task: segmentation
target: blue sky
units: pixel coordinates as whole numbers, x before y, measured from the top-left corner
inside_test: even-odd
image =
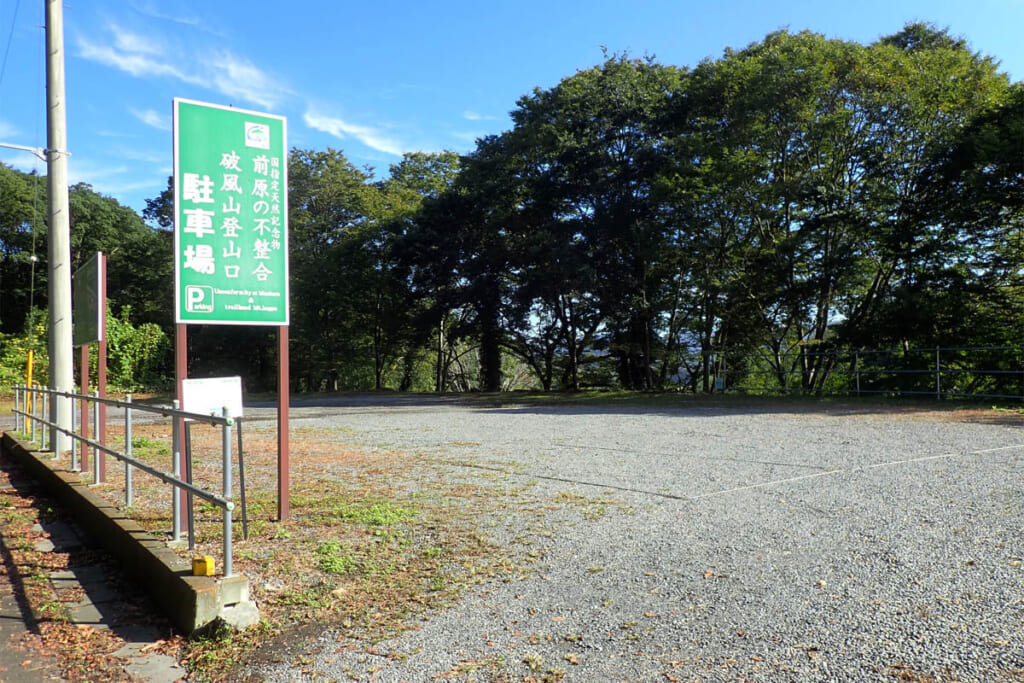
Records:
[[[290,147],[341,149],[354,164],[373,166],[379,176],[406,151],[471,150],[477,137],[506,130],[517,98],[536,87],[549,88],[566,76],[602,61],[602,47],[639,56],[650,53],[661,63],[691,66],[730,47],[741,48],[780,28],[813,30],[824,35],[867,43],[897,31],[908,21],[931,21],[967,39],[974,50],[998,58],[1013,80],[1024,79],[1024,0],[870,0],[837,3],[814,0],[723,0],[699,3],[681,0],[562,0],[334,1],[84,0],[64,7],[70,177],[139,210],[165,187],[172,160],[171,108],[174,96],[287,116]],[[0,0],[0,142],[45,148],[44,0]],[[23,170],[45,167],[28,153],[0,148],[0,160]]]

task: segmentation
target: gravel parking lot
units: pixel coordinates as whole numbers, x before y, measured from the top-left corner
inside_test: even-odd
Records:
[[[1019,415],[984,411],[943,413],[903,408],[746,402],[733,404],[489,406],[455,399],[343,398],[292,409],[292,428],[337,431],[339,439],[371,449],[420,453],[443,476],[501,489],[521,488],[546,511],[480,520],[482,534],[533,560],[528,578],[482,585],[449,609],[429,615],[419,628],[373,647],[345,648],[345,634],[324,633],[317,655],[300,667],[286,662],[250,672],[271,681],[322,680],[426,681],[434,679],[518,681],[817,681],[821,680],[1024,681],[1024,422]]]

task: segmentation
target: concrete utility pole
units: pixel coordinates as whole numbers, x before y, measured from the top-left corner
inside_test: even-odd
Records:
[[[47,144],[47,167],[49,198],[49,268],[48,272],[49,318],[50,389],[68,392],[73,391],[73,364],[70,229],[67,172],[67,150],[63,21],[62,0],[46,0]],[[70,399],[62,397],[50,401],[50,421],[67,430],[72,430],[72,404]],[[70,436],[52,429],[50,441],[57,456],[70,449]]]

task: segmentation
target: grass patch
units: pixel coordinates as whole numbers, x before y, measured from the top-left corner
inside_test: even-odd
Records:
[[[316,551],[318,559],[318,565],[321,570],[329,574],[349,574],[359,570],[359,561],[353,556],[351,547],[336,541],[327,541],[319,545]]]
[[[397,505],[386,500],[380,500],[372,503],[360,502],[345,503],[336,507],[335,512],[340,519],[350,522],[375,527],[388,527],[407,522],[419,513],[414,509]]]

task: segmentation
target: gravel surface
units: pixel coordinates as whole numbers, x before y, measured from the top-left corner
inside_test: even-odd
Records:
[[[310,662],[298,669],[284,664],[252,671],[270,681],[342,680],[429,681],[442,674],[456,680],[675,681],[1024,680],[1024,421],[1018,416],[979,413],[975,416],[836,406],[818,408],[763,405],[654,407],[558,406],[489,407],[454,400],[349,399],[292,409],[292,428],[338,429],[339,439],[371,449],[415,451],[446,476],[499,488],[526,487],[533,500],[549,503],[543,515],[510,512],[508,517],[480,520],[486,537],[534,560],[528,579],[480,585],[452,608],[431,614],[418,628],[376,646],[345,649],[345,634],[324,633]]]

